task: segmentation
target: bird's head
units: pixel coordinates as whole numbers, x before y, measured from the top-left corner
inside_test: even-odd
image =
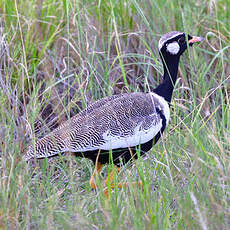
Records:
[[[160,40],[159,39],[158,47],[160,52],[164,57],[171,56],[176,56],[178,57],[187,49],[188,45],[191,46],[195,43],[200,42],[205,38],[194,36],[189,35],[185,36],[187,35],[183,32],[173,31],[162,36]]]

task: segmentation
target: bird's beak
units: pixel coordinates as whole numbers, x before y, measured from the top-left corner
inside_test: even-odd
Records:
[[[188,39],[188,42],[190,46],[194,44],[195,43],[200,42],[204,40],[204,38],[202,37],[193,36],[189,41]]]

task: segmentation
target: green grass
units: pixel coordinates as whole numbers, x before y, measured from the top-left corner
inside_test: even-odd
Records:
[[[0,175],[0,229],[204,229],[229,229],[230,221],[230,99],[230,70],[229,66],[230,48],[230,1],[167,1],[153,0],[139,1],[135,0],[85,1],[64,0],[24,1],[13,1],[1,0],[0,5]],[[39,160],[28,165],[22,161],[22,155],[29,144],[52,130],[63,121],[74,115],[90,103],[105,96],[124,92],[147,91],[154,88],[161,80],[162,67],[157,50],[157,43],[161,35],[172,30],[185,31],[193,35],[205,36],[206,41],[185,53],[181,59],[179,78],[174,92],[171,110],[171,120],[162,140],[143,158],[138,159],[136,164],[124,166],[114,180],[132,182],[141,179],[144,184],[142,189],[130,186],[121,190],[115,189],[110,191],[108,200],[104,195],[102,184],[103,177],[99,179],[99,190],[92,191],[88,182],[94,168],[89,160],[73,157],[70,153],[50,160]],[[106,166],[102,171],[106,175],[110,167]]]

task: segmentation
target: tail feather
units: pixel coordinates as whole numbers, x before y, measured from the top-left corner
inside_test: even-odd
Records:
[[[24,161],[28,161],[33,158],[46,158],[51,157],[60,153],[62,153],[67,150],[66,145],[67,145],[67,141],[61,138],[62,137],[56,134],[52,134],[54,135],[49,135],[44,137],[37,141],[34,145],[30,145],[26,153],[23,157]]]

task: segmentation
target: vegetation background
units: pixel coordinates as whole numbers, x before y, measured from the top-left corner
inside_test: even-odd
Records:
[[[0,0],[0,195],[0,229],[204,229],[229,229],[230,223],[230,86],[230,0],[164,0],[32,0],[16,1]],[[188,50],[183,56],[180,63],[179,76],[175,89],[171,110],[171,120],[162,140],[143,158],[139,159],[133,166],[129,165],[124,166],[115,179],[127,182],[142,179],[144,188],[129,187],[109,192],[109,198],[105,197],[102,186],[96,191],[91,190],[88,181],[94,169],[92,163],[85,159],[72,157],[70,152],[54,159],[35,161],[28,165],[22,161],[22,155],[28,145],[52,130],[62,122],[77,113],[89,104],[105,96],[119,93],[151,90],[161,81],[162,65],[159,59],[157,45],[161,34],[175,30],[206,37],[203,43]],[[104,167],[103,174],[107,175],[108,167]]]

